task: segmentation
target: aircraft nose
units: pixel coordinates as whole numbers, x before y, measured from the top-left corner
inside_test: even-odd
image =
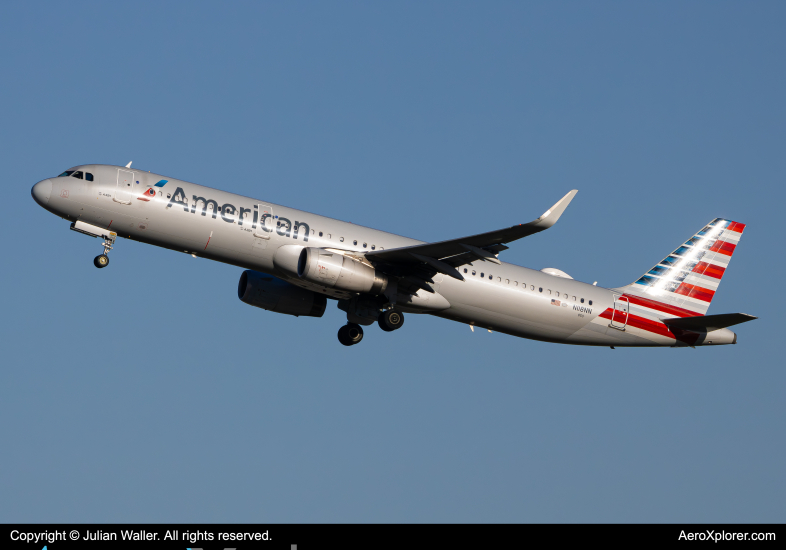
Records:
[[[51,179],[46,179],[37,183],[32,187],[31,194],[37,203],[42,206],[46,206],[50,197],[51,192],[52,188],[52,183]]]

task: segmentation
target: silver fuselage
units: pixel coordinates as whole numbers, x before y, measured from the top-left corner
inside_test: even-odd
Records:
[[[420,244],[420,241],[252,198],[148,172],[107,165],[83,165],[73,169],[93,174],[93,181],[58,176],[40,182],[33,194],[39,204],[51,212],[70,221],[81,221],[113,230],[121,237],[273,275],[296,285],[327,294],[331,298],[348,298],[348,293],[306,283],[275,268],[273,259],[279,247],[292,244],[349,251],[362,255],[373,250],[390,249]],[[499,265],[479,260],[460,268],[465,281],[439,275],[434,278],[434,294],[421,292],[414,296],[399,298],[399,308],[412,313],[427,313],[473,326],[531,339],[569,344],[615,346],[686,346],[685,342],[613,323],[600,315],[615,308],[615,300],[622,292],[506,263]],[[269,209],[275,220],[275,230],[266,238],[260,238],[255,230],[256,217],[261,209]],[[712,342],[702,336],[692,345],[733,343],[736,338],[732,330],[713,331]],[[131,182],[120,185],[118,173]],[[154,187],[160,180],[167,180],[163,187]],[[154,191],[140,198],[148,188]],[[184,197],[174,197],[181,189]]]

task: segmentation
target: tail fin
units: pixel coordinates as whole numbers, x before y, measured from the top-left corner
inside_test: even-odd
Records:
[[[651,304],[656,309],[683,317],[702,315],[706,313],[735,249],[738,244],[745,225],[737,222],[716,218],[634,283],[620,289],[627,294],[640,297]],[[658,308],[658,304],[665,306]]]

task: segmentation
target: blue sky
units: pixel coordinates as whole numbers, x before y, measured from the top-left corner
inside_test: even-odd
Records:
[[[782,522],[786,516],[785,427],[782,296],[771,280],[784,267],[782,214],[786,135],[785,6],[779,2],[547,3],[400,2],[396,3],[6,2],[0,18],[0,155],[7,183],[1,317],[0,423],[0,521],[121,522],[643,522]],[[361,345],[346,349],[335,340],[345,315],[331,301],[322,319],[297,319],[246,306],[235,296],[240,269],[123,240],[113,249],[110,268],[98,271],[91,263],[101,247],[33,203],[31,185],[78,163],[128,163],[143,169],[429,241],[487,231],[532,220],[573,187],[580,192],[555,228],[514,244],[501,258],[530,268],[560,267],[575,278],[610,287],[630,283],[715,216],[748,224],[709,313],[746,312],[761,318],[738,328],[739,344],[715,349],[595,349],[534,342],[411,314],[402,330],[389,334],[370,326]]]

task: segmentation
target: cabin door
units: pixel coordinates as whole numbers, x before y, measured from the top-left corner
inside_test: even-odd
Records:
[[[119,169],[117,177],[117,185],[114,200],[124,204],[131,204],[133,192],[134,192],[134,172]]]

